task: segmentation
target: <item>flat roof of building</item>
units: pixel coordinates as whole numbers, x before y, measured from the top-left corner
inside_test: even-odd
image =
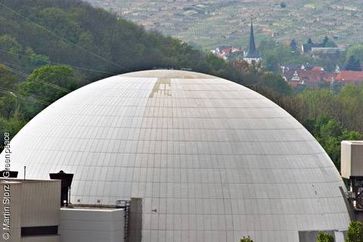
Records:
[[[51,179],[47,180],[43,179],[26,179],[10,178],[0,178],[0,183],[32,183],[49,182],[60,182],[60,180]]]

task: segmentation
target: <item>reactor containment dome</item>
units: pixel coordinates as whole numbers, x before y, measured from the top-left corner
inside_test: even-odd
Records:
[[[310,133],[289,114],[273,102],[244,86],[213,76],[192,72],[168,70],[152,70],[132,73],[110,77],[83,87],[58,100],[35,117],[14,137],[11,143],[11,168],[19,172],[19,178],[23,177],[23,166],[27,167],[26,176],[30,179],[48,179],[50,174],[61,170],[74,174],[70,200],[75,204],[91,204],[114,205],[121,199],[142,198],[142,241],[147,242],[233,242],[238,242],[241,237],[249,235],[255,242],[298,242],[300,232],[326,230],[333,231],[347,230],[350,219],[340,188],[344,186],[336,168],[326,153]]]

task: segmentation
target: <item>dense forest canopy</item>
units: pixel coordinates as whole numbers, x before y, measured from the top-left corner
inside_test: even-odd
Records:
[[[96,9],[85,3],[75,0],[0,0],[0,133],[10,132],[13,137],[22,126],[43,109],[62,96],[90,82],[112,75],[139,70],[160,68],[189,69],[222,77],[250,87],[269,97],[286,109],[310,130],[329,153],[334,161],[339,165],[339,148],[341,139],[359,139],[363,130],[362,118],[363,87],[346,87],[338,93],[333,93],[329,90],[306,90],[299,94],[295,95],[280,75],[276,75],[259,65],[250,65],[242,61],[228,63],[210,54],[194,49],[189,45],[171,37],[167,37],[155,32],[147,32],[143,28],[100,9]]]

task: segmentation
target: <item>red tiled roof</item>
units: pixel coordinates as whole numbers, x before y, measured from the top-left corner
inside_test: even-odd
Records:
[[[335,81],[348,82],[358,82],[363,81],[363,71],[340,71],[342,72],[338,73],[335,79],[337,80]]]
[[[315,68],[309,70],[303,69],[294,69],[296,70],[291,69],[285,72],[284,75],[285,76],[287,80],[291,82],[293,77],[294,72],[296,71],[300,79],[300,81],[305,83],[305,85],[310,86],[318,86],[320,83],[325,82],[330,82],[334,76],[334,74],[333,73],[329,73],[321,69],[321,67],[313,67]]]
[[[311,71],[316,72],[324,72],[324,69],[322,67],[318,66],[314,66],[311,70]]]
[[[232,47],[230,47],[226,48],[220,49],[220,52],[229,53],[233,52],[232,51]]]

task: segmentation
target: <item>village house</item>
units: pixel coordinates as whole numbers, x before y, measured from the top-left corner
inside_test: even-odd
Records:
[[[303,65],[298,67],[294,67],[282,66],[282,75],[285,80],[290,86],[295,88],[299,86],[304,86],[313,88],[317,88],[322,86],[327,85],[334,80],[335,73],[330,73],[324,70],[324,68],[317,66],[311,68],[307,68]]]
[[[363,83],[363,71],[342,71],[338,73],[337,73],[335,77],[335,80],[336,82],[344,85],[345,84],[358,84]]]
[[[243,50],[241,48],[237,48],[232,46],[220,46],[213,50],[211,50],[212,53],[218,57],[225,60],[228,60],[228,58],[231,54],[240,52],[243,53]]]

